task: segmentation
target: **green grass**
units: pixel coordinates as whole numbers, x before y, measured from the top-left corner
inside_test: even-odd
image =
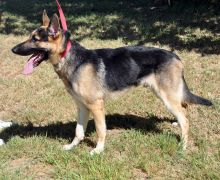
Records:
[[[188,110],[188,117],[190,121],[190,140],[188,150],[183,152],[179,143],[180,128],[170,125],[174,120],[173,116],[169,114],[160,100],[147,89],[137,88],[115,100],[106,102],[106,120],[108,129],[105,153],[91,157],[88,152],[95,146],[96,135],[92,116],[87,131],[86,138],[76,149],[66,152],[61,149],[63,144],[70,142],[74,136],[76,109],[72,99],[66,92],[62,83],[53,70],[52,66],[47,63],[42,63],[31,76],[25,77],[21,73],[27,58],[16,56],[10,52],[11,47],[27,38],[29,32],[40,25],[41,11],[46,8],[51,15],[56,9],[54,1],[44,2],[18,0],[14,1],[8,0],[3,2],[4,11],[3,18],[4,22],[0,26],[0,119],[12,120],[18,124],[0,132],[0,138],[7,140],[6,145],[0,147],[0,179],[136,179],[145,179],[149,178],[166,179],[220,179],[220,107],[219,84],[220,80],[219,29],[219,17],[218,4],[202,4],[196,7],[189,3],[184,5],[184,3],[176,4],[170,8],[163,7],[155,10],[150,10],[151,1],[100,1],[94,0],[72,1],[62,1],[63,7],[67,16],[68,22],[74,38],[87,48],[118,47],[130,44],[141,44],[160,47],[167,49],[173,48],[183,62],[185,69],[184,73],[189,87],[194,93],[212,100],[215,106],[210,108],[199,106],[191,106]]]

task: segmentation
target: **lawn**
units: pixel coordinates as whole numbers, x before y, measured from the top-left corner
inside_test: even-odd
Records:
[[[176,120],[166,109],[159,99],[148,89],[140,88],[134,89],[128,94],[123,95],[117,99],[106,102],[107,139],[105,152],[100,155],[90,156],[89,151],[95,146],[96,134],[92,117],[88,127],[85,140],[76,148],[70,151],[63,151],[61,146],[73,140],[76,123],[76,108],[72,99],[66,92],[62,83],[54,72],[52,66],[48,63],[42,63],[31,76],[21,75],[22,69],[28,57],[19,57],[11,53],[11,48],[27,38],[29,33],[41,24],[41,16],[43,9],[47,9],[50,15],[57,11],[55,1],[16,0],[5,0],[0,3],[3,10],[3,20],[0,26],[0,120],[12,121],[17,124],[0,132],[0,137],[5,140],[6,144],[0,147],[0,179],[220,179],[220,76],[220,6],[217,2],[196,5],[189,2],[177,2],[171,7],[162,7],[154,9],[152,1],[140,0],[135,1],[95,0],[70,1],[66,0],[61,1],[64,9],[73,38],[87,48],[117,47],[129,45],[139,45],[154,46],[174,51],[182,59],[185,69],[184,73],[189,87],[194,93],[210,99],[214,103],[214,107],[190,106],[187,116],[190,121],[190,140],[188,149],[184,152],[179,144],[180,127],[171,125]]]

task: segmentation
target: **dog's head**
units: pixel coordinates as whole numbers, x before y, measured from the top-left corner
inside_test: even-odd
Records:
[[[42,19],[44,23],[40,27],[36,29],[31,33],[29,38],[25,41],[19,44],[12,48],[12,52],[19,55],[25,56],[32,55],[25,66],[23,74],[29,74],[32,72],[33,68],[38,66],[41,62],[45,60],[52,59],[51,57],[56,57],[57,61],[61,58],[61,54],[64,52],[68,41],[70,37],[70,33],[66,31],[65,33],[60,27],[59,19],[57,15],[55,13],[53,16],[50,21],[47,15],[46,11],[44,10]]]

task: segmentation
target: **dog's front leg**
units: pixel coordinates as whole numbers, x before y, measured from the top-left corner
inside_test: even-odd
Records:
[[[104,102],[101,98],[100,100],[98,100],[92,104],[89,105],[89,109],[90,109],[93,115],[95,123],[96,131],[97,131],[98,139],[97,143],[96,148],[91,151],[90,153],[91,155],[95,154],[99,154],[100,153],[104,150],[104,146],[106,134],[106,128],[105,117],[104,106]]]
[[[73,141],[72,142],[72,143],[64,145],[63,148],[65,150],[69,150],[76,146],[84,139],[85,133],[87,126],[89,118],[89,111],[84,105],[80,103],[79,105],[78,103],[78,113],[76,129],[75,133],[75,137]]]

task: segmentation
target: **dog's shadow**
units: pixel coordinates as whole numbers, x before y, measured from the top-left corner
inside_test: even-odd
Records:
[[[11,137],[15,136],[19,136],[23,138],[33,136],[39,135],[40,136],[46,136],[50,138],[63,138],[68,140],[72,140],[75,134],[76,121],[73,122],[63,123],[60,122],[55,124],[51,124],[44,126],[37,127],[30,123],[27,125],[23,125],[15,124],[8,128],[7,128],[0,132],[0,138],[4,139],[5,142],[9,141]],[[162,133],[162,130],[158,128],[158,124],[164,122],[164,121],[172,123],[174,120],[166,118],[159,118],[153,115],[151,115],[146,118],[140,117],[135,115],[125,114],[127,115],[114,114],[112,115],[107,115],[106,118],[107,129],[109,130],[114,129],[135,129],[140,131],[143,133],[147,133],[151,132],[158,133]],[[89,134],[95,131],[95,127],[94,123],[95,122],[90,120],[87,128],[86,135],[89,136]],[[92,146],[94,146],[94,142],[87,142]],[[88,138],[87,141],[89,141]]]

